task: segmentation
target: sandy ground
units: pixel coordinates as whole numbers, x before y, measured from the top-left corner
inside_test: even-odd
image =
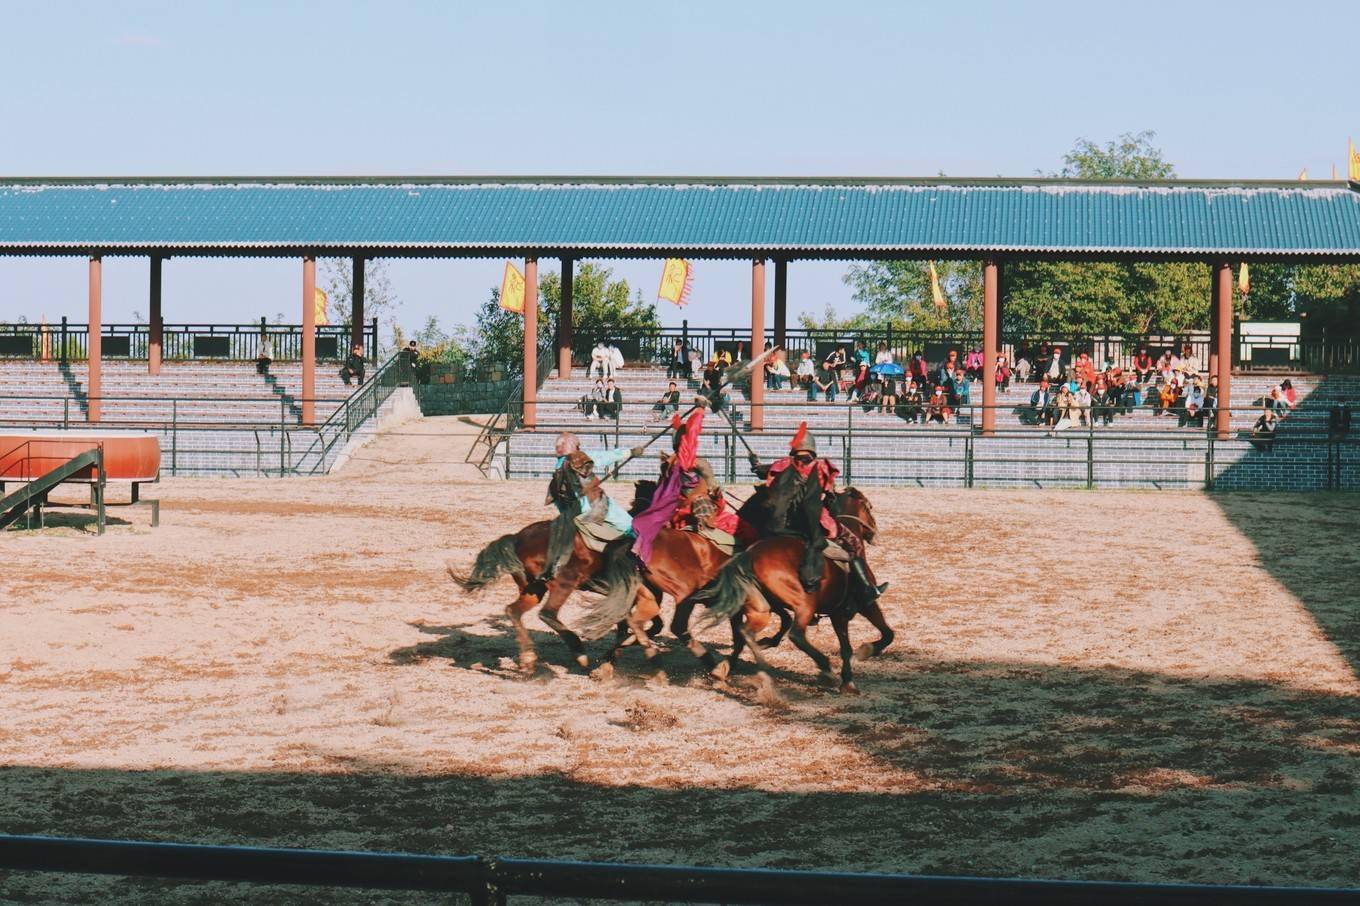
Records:
[[[775,695],[764,693],[752,667],[718,688],[678,646],[649,664],[632,648],[611,682],[569,668],[565,647],[533,620],[544,669],[527,679],[514,668],[515,644],[502,611],[514,588],[508,579],[481,597],[464,597],[444,574],[499,534],[545,514],[540,485],[486,482],[462,462],[470,428],[454,419],[414,421],[365,448],[341,474],[312,480],[166,480],[160,529],[135,512],[96,539],[82,514],[55,515],[47,531],[0,534],[0,827],[5,832],[376,850],[495,854],[647,862],[1144,880],[1360,886],[1360,546],[1357,496],[874,490],[881,535],[872,559],[892,587],[884,603],[899,640],[881,659],[859,663],[860,698],[818,686],[810,661],[789,646],[773,654]],[[3,902],[309,902],[316,892],[0,873]],[[330,902],[419,902],[406,895],[335,893]],[[825,624],[811,638],[830,655],[835,637]],[[857,622],[856,642],[875,635]]]

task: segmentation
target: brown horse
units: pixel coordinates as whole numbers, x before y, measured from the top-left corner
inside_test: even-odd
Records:
[[[604,592],[616,584],[630,584],[634,575],[631,560],[622,549],[631,543],[631,536],[614,543],[602,553],[589,549],[578,533],[574,539],[571,556],[546,583],[536,578],[544,572],[552,522],[545,520],[533,523],[516,533],[504,535],[487,545],[478,555],[470,573],[462,576],[449,567],[449,574],[463,590],[470,593],[482,590],[503,574],[510,574],[518,588],[518,596],[505,609],[514,626],[520,651],[519,662],[522,669],[531,672],[536,666],[537,654],[523,621],[524,615],[540,605],[539,618],[561,637],[581,667],[589,666],[589,658],[581,638],[561,622],[557,612],[577,589]]]
[[[732,659],[739,657],[743,642],[751,645],[751,633],[768,622],[770,611],[779,612],[784,626],[772,641],[775,645],[787,630],[796,646],[812,659],[825,679],[834,680],[829,659],[808,642],[805,631],[816,614],[829,616],[840,643],[842,692],[856,693],[852,671],[852,656],[871,657],[882,653],[895,637],[876,601],[862,603],[857,609],[879,630],[881,638],[853,652],[847,630],[852,616],[847,597],[856,593],[847,571],[827,559],[819,586],[811,592],[804,589],[798,575],[805,543],[797,537],[779,536],[761,540],[735,556],[720,570],[714,582],[699,596],[709,606],[712,622],[747,615],[746,631],[736,637]],[[840,495],[838,523],[843,530],[854,531],[865,543],[873,542],[877,529],[870,504],[862,494],[851,487]],[[792,620],[787,620],[784,612],[792,612]]]

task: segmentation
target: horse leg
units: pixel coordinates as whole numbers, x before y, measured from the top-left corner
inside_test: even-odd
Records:
[[[539,614],[540,620],[560,636],[580,667],[585,668],[590,663],[583,641],[559,619],[557,613],[578,585],[569,570],[563,569],[548,585],[548,596]]]
[[[757,604],[754,600],[749,599],[743,614],[733,618],[734,640],[734,649],[731,659],[735,664],[743,645],[749,646],[753,658],[761,668],[772,669],[764,657],[760,645],[756,639],[756,635],[768,626],[771,610]]]
[[[814,610],[812,601],[798,607],[794,617],[794,623],[790,633],[790,638],[797,647],[812,659],[823,679],[835,682],[835,677],[831,670],[830,660],[810,643],[806,637],[806,630],[811,621]]]
[[[844,609],[840,609],[830,617],[839,642],[840,656],[842,660],[841,673],[841,693],[846,694],[858,694],[858,690],[853,683],[852,668],[853,651],[849,634],[849,616]]]
[[[863,658],[874,657],[879,655],[891,644],[895,637],[895,633],[887,623],[877,601],[870,601],[860,607],[859,611],[880,633],[880,638],[874,642],[861,645],[856,651],[856,656]]]
[[[759,640],[759,647],[769,649],[777,647],[788,633],[792,625],[792,617],[788,608],[777,602],[771,601],[771,608],[778,617],[780,622],[780,627],[774,636]]]
[[[523,621],[524,615],[539,604],[541,598],[526,586],[526,582],[516,599],[505,608],[506,615],[510,620],[515,631],[519,649],[519,662],[521,669],[531,673],[534,669],[537,659],[535,648]]]
[[[677,602],[671,623],[671,633],[682,642],[688,644],[690,640],[689,621],[696,603],[687,597]]]
[[[660,604],[658,598],[647,585],[644,584],[638,587],[634,604],[627,617],[627,624],[638,644],[642,647],[648,659],[654,658],[659,651],[648,631],[648,627],[659,616]]]

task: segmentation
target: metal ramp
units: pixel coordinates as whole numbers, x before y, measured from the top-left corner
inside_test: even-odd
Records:
[[[39,520],[39,526],[43,525],[43,508],[47,502],[47,495],[55,487],[83,471],[93,467],[96,477],[91,485],[92,505],[96,513],[97,534],[103,535],[105,528],[105,486],[102,447],[95,447],[81,453],[46,473],[30,480],[18,489],[0,499],[0,529],[4,529],[24,517],[27,527],[32,527],[32,517],[36,514]]]

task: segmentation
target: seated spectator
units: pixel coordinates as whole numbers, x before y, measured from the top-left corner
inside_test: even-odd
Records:
[[[1021,383],[1027,383],[1033,369],[1033,365],[1028,357],[1022,354],[1018,356],[1014,369],[1014,373],[1017,379]]]
[[[783,350],[778,350],[773,357],[772,355],[773,365],[771,373],[773,380],[772,390],[783,390],[789,382],[791,378],[791,374],[785,358]]]
[[[1022,416],[1022,421],[1031,424],[1043,424],[1051,427],[1056,421],[1056,394],[1053,390],[1046,375],[1040,377],[1038,389],[1031,395],[1028,409]]]
[[[352,379],[356,378],[360,387],[364,383],[365,367],[362,344],[354,344],[349,355],[340,369],[339,374],[345,385],[350,385]]]
[[[1126,380],[1121,397],[1124,413],[1130,413],[1143,405],[1144,399],[1143,387],[1140,382],[1136,371]]]
[[[1183,348],[1181,357],[1179,362],[1177,368],[1184,377],[1184,384],[1188,384],[1194,377],[1200,373],[1200,364],[1195,356],[1193,352],[1193,348],[1190,344],[1186,344]]]
[[[975,346],[966,355],[964,361],[964,370],[966,375],[969,380],[981,380],[982,376],[984,361],[984,357],[981,349]]]
[[[1162,385],[1158,395],[1159,404],[1153,415],[1170,414],[1174,412],[1178,396],[1177,386],[1174,381],[1169,380]]]
[[[1293,388],[1291,380],[1287,378],[1280,383],[1281,398],[1287,406],[1290,411],[1294,410],[1297,406],[1297,391]]]
[[[653,406],[654,413],[653,420],[662,420],[679,411],[680,393],[676,383],[673,381],[668,384],[668,388]]]
[[[608,353],[613,372],[615,373],[619,370],[623,369],[625,365],[624,357],[620,349],[611,341],[607,348]]]
[[[1079,388],[1084,388],[1093,383],[1095,378],[1095,367],[1089,354],[1083,351],[1078,356],[1073,366],[1073,371]]]
[[[899,400],[897,392],[898,381],[891,377],[881,377],[881,401],[880,410],[882,414],[888,415],[896,413]]]
[[[267,334],[261,332],[259,343],[257,349],[256,362],[257,374],[266,375],[269,373],[269,367],[272,363],[273,357],[272,342]]]
[[[916,381],[909,379],[899,401],[899,414],[910,423],[924,423],[926,418],[925,411],[925,401]]]
[[[834,371],[824,370],[820,376],[814,376],[812,383],[808,387],[808,401],[816,401],[818,391],[822,392],[827,402],[835,402],[839,383],[838,377]]]
[[[960,368],[955,371],[950,382],[947,386],[951,404],[956,408],[970,405],[970,383],[965,370]]]
[[[960,369],[959,355],[958,351],[952,349],[948,352],[946,360],[939,367],[936,372],[936,384],[946,386],[950,383],[956,370]]]
[[[882,384],[878,376],[871,373],[866,370],[867,376],[861,391],[860,401],[866,413],[878,411],[882,395]]]
[[[704,367],[704,363],[701,355],[697,349],[691,348],[688,353],[689,377],[693,380],[698,381],[702,379]]]
[[[592,349],[587,378],[611,378],[613,374],[613,365],[609,347],[602,339]]]
[[[816,378],[816,369],[810,353],[804,349],[801,353],[795,374],[798,386],[804,389],[809,389]]]
[[[605,395],[604,400],[596,404],[596,411],[600,418],[610,418],[616,420],[620,418],[623,401],[620,390],[615,386],[615,381],[611,378],[606,381]]]
[[[999,355],[996,362],[995,377],[996,387],[1002,392],[1008,391],[1011,377],[1011,370],[1005,355]]]
[[[1257,419],[1250,433],[1250,440],[1253,446],[1260,452],[1269,453],[1273,451],[1273,442],[1278,421],[1278,417],[1273,409],[1266,408]]]
[[[949,404],[949,400],[943,385],[936,385],[931,396],[926,403],[925,423],[935,422],[948,423],[954,412]]]
[[[1106,377],[1105,381],[1109,398],[1112,414],[1121,414],[1123,410],[1123,397],[1126,384],[1126,375],[1118,368],[1114,368]]]
[[[1091,399],[1091,415],[1093,424],[1098,423],[1108,426],[1112,424],[1115,411],[1114,401],[1109,386],[1103,378],[1098,378],[1094,388],[1090,395]]]
[[[605,386],[603,378],[596,378],[590,393],[578,400],[578,406],[589,421],[597,417],[599,404],[605,401]]]
[[[1147,384],[1151,377],[1154,367],[1154,362],[1151,355],[1146,347],[1140,347],[1133,359],[1133,370],[1136,375],[1139,384]]]
[[[1075,397],[1067,383],[1060,385],[1054,402],[1054,423],[1050,431],[1050,435],[1055,435],[1057,431],[1071,427],[1076,417],[1076,408]]]
[[[1274,413],[1276,419],[1284,415],[1287,405],[1280,386],[1278,385],[1272,387],[1263,402],[1266,409]]]
[[[1093,384],[1080,384],[1073,398],[1073,407],[1077,424],[1091,426],[1091,414],[1093,399],[1090,388]]]
[[[721,370],[730,367],[733,363],[733,357],[731,351],[725,348],[721,348],[714,354],[714,360]]]
[[[1164,353],[1159,363],[1158,369],[1162,377],[1164,383],[1168,382],[1179,381],[1180,369],[1180,360],[1178,355],[1171,349],[1167,349]]]
[[[1184,426],[1190,424],[1203,425],[1203,409],[1205,394],[1201,377],[1196,373],[1191,380],[1190,384],[1186,389],[1179,412],[1179,425]]]
[[[894,362],[893,354],[888,348],[886,342],[880,342],[875,357],[874,364],[889,364]]]
[[[858,399],[862,401],[870,378],[869,363],[861,361],[857,365],[856,370],[849,394],[848,401],[852,401]]]
[[[686,346],[682,339],[678,338],[674,341],[668,363],[667,377],[672,379],[686,377],[690,369],[689,356]]]
[[[708,400],[711,410],[715,413],[721,412],[730,405],[730,395],[721,388],[722,372],[720,369],[712,372],[706,372],[701,391],[702,395]]]

